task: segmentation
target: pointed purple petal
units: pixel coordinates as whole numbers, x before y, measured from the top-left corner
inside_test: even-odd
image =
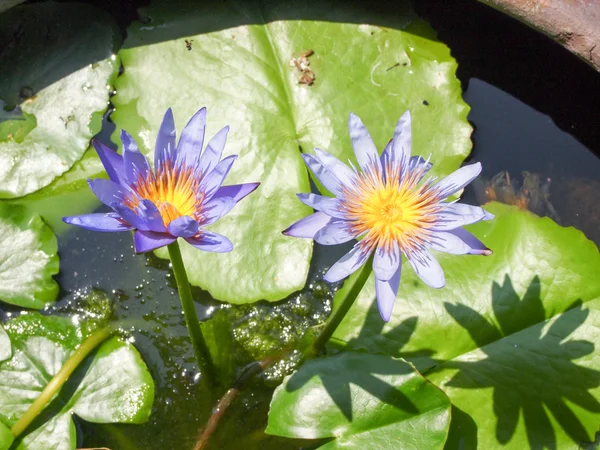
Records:
[[[350,137],[355,155],[360,166],[364,171],[370,164],[374,164],[379,168],[381,167],[378,152],[370,134],[360,118],[352,113],[349,115],[348,125]]]
[[[157,135],[155,147],[154,166],[155,170],[157,170],[165,165],[168,160],[173,164],[176,150],[175,142],[176,140],[176,132],[173,114],[171,108],[168,108],[165,114]]]
[[[151,171],[149,163],[146,157],[139,152],[137,145],[131,135],[124,130],[121,130],[121,134],[120,136],[123,143],[123,158],[126,178],[130,184],[134,183],[140,179],[146,179]]]
[[[211,172],[208,173],[203,179],[201,183],[201,188],[205,195],[205,199],[211,199],[221,186],[230,170],[237,156],[238,155],[232,155],[227,157],[218,163]]]
[[[100,142],[94,139],[92,143],[111,181],[123,186],[127,184],[125,180],[123,157]]]
[[[460,255],[469,254],[472,248],[457,236],[448,232],[439,231],[433,233],[429,240],[429,244],[432,249],[451,254]]]
[[[88,179],[88,184],[93,192],[101,202],[108,206],[110,206],[116,202],[121,203],[126,196],[126,189],[112,181],[104,179]]]
[[[156,205],[150,200],[144,199],[139,204],[137,208],[136,212],[141,219],[146,223],[150,231],[161,232],[165,232],[166,228],[164,224],[164,221]]]
[[[476,178],[482,170],[482,167],[480,163],[470,164],[472,165],[463,166],[448,176],[431,188],[439,191],[438,198],[445,198],[455,193],[464,187]]]
[[[110,232],[115,232],[131,230],[133,227],[123,222],[116,213],[93,213],[77,216],[63,217],[63,221],[68,224],[79,226],[93,231]]]
[[[325,245],[334,245],[344,243],[353,239],[357,236],[349,230],[349,224],[345,221],[335,220],[326,225],[317,232],[314,237],[314,240],[320,244]]]
[[[218,253],[229,252],[233,250],[233,245],[230,240],[226,237],[216,233],[205,230],[202,230],[200,238],[184,238],[188,243],[197,248],[204,251],[214,252]]]
[[[342,192],[342,185],[339,179],[313,156],[309,154],[302,154],[302,157],[305,163],[308,167],[325,187],[328,190],[335,195],[340,195]]]
[[[459,203],[455,203],[449,205],[437,215],[435,225],[432,229],[439,231],[447,231],[466,225],[472,224],[482,220],[490,220],[494,218],[493,214],[489,213],[480,207]]]
[[[373,270],[376,276],[379,280],[386,281],[390,280],[392,276],[396,273],[398,267],[401,263],[402,255],[399,247],[397,243],[393,242],[390,249],[384,249],[382,245],[379,245],[376,250],[373,261]]]
[[[470,248],[469,254],[489,256],[493,253],[485,244],[468,231],[462,228],[458,228],[447,232],[456,236],[468,245]]]
[[[369,256],[369,252],[365,252],[358,244],[332,266],[324,276],[324,280],[331,283],[339,281],[344,278],[345,278],[360,268],[365,263]]]
[[[397,123],[393,137],[390,143],[386,147],[382,155],[382,160],[384,164],[393,163],[396,167],[400,167],[404,168],[410,159],[412,142],[411,119],[410,111],[406,111],[401,117]]]
[[[439,263],[430,253],[425,250],[415,250],[407,254],[407,259],[419,277],[424,283],[433,288],[441,288],[445,286],[445,279],[443,271]]]
[[[202,153],[200,157],[200,168],[202,173],[208,173],[217,165],[221,158],[222,152],[224,148],[229,130],[229,126],[226,126],[218,132],[209,142],[206,148]]]
[[[355,172],[336,157],[318,148],[314,149],[316,158],[327,170],[335,175],[341,183],[348,186],[352,186],[356,180]]]
[[[298,198],[306,205],[316,210],[323,212],[329,216],[342,219],[346,219],[346,214],[341,208],[339,200],[337,199],[314,194],[310,194],[300,193],[302,194],[297,194]]]
[[[202,151],[204,139],[206,123],[206,108],[202,108],[191,118],[186,126],[183,130],[180,137],[177,149],[176,162],[176,166],[180,167],[184,165],[188,167],[196,167]]]
[[[174,236],[187,238],[194,236],[198,232],[199,226],[196,220],[191,217],[187,216],[180,216],[170,222],[167,228],[169,233]]]
[[[380,280],[376,277],[375,282],[377,302],[379,311],[382,318],[386,323],[390,320],[399,287],[401,275],[401,262],[400,264],[391,278],[387,281]]]
[[[136,253],[143,253],[168,245],[174,242],[176,238],[166,233],[160,233],[149,231],[137,230],[134,235],[134,246]]]
[[[208,225],[213,223],[223,216],[227,214],[237,203],[234,198],[230,197],[222,197],[216,198],[214,197],[204,205],[203,210],[204,220],[202,221],[202,225]]]
[[[301,219],[292,225],[287,229],[283,231],[283,235],[302,238],[309,238],[314,239],[315,234],[331,221],[331,217],[321,212],[317,212],[302,219]]]
[[[232,197],[237,202],[238,202],[245,197],[255,190],[261,183],[247,183],[245,184],[239,184],[235,185],[221,186],[214,195],[213,199],[221,197]]]

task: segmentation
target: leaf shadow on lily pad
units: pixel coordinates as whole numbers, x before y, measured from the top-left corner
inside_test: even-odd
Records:
[[[383,364],[371,368],[370,376],[364,377],[364,366],[361,371],[349,370],[343,372],[327,373],[321,372],[318,367],[313,366],[313,370],[305,370],[294,373],[286,385],[286,391],[293,392],[304,386],[313,376],[319,376],[325,389],[349,422],[353,419],[351,384],[355,384],[378,399],[382,402],[412,414],[419,414],[419,409],[406,395],[378,377],[377,375],[400,375],[412,373],[409,365],[390,359]]]
[[[468,389],[493,389],[493,409],[497,420],[495,437],[500,444],[506,444],[513,438],[522,414],[529,446],[533,449],[557,449],[556,433],[548,413],[574,442],[585,440],[588,432],[567,401],[589,412],[600,413],[600,403],[588,390],[600,386],[600,372],[577,364],[573,361],[593,353],[595,344],[588,341],[568,338],[587,320],[590,310],[583,309],[581,300],[575,301],[566,312],[561,314],[548,325],[540,295],[540,279],[535,276],[522,300],[514,289],[510,279],[507,275],[502,286],[494,282],[492,288],[492,306],[498,325],[493,324],[477,312],[464,305],[445,304],[446,309],[453,318],[468,331],[477,346],[486,355],[483,359],[472,361],[449,361],[442,366],[459,370],[445,387]],[[460,411],[462,420],[453,419],[449,441],[456,439],[470,446],[477,443],[475,419],[465,411]],[[535,325],[526,327],[519,323],[524,320]],[[457,427],[461,428],[459,437]]]

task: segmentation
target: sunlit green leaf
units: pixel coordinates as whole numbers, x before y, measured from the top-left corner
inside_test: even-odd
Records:
[[[320,449],[404,449],[409,450],[432,449],[442,449],[446,440],[450,419],[450,402],[442,392],[426,380],[409,364],[402,360],[385,356],[346,352],[336,356],[313,360],[305,363],[280,386],[275,391],[271,405],[267,433],[283,436],[309,439],[324,438],[335,438]]]
[[[10,357],[12,353],[10,339],[1,323],[0,326],[0,362]]]
[[[15,7],[0,16],[0,46],[3,50],[0,62],[2,69],[2,82],[0,86],[0,100],[10,106],[19,105],[26,118],[31,114],[38,125],[31,129],[30,119],[26,119],[22,129],[14,118],[0,129],[0,198],[19,197],[38,190],[69,169],[84,153],[92,136],[99,131],[101,115],[107,108],[110,86],[118,68],[116,57],[111,57],[118,34],[112,19],[101,10],[82,4],[47,3]]]
[[[9,428],[4,424],[0,421],[0,450],[8,450],[10,447],[14,439],[12,434]]]
[[[117,338],[111,338],[102,344],[76,371],[41,417],[25,433],[17,447],[22,450],[75,449],[76,443],[75,427],[71,417],[73,413],[87,421],[101,423],[115,422],[128,423],[141,423],[147,421],[151,410],[154,392],[154,383],[141,357],[134,347]],[[0,364],[0,420],[12,426],[39,395],[84,337],[68,318],[43,316],[30,312],[6,323],[6,329],[12,341],[14,356]]]
[[[338,344],[409,359],[437,384],[447,392],[457,410],[453,417],[448,448],[493,448],[505,445],[509,448],[578,448],[579,441],[592,440],[600,422],[600,360],[595,349],[600,343],[598,307],[600,300],[600,254],[595,245],[576,229],[560,227],[551,220],[503,204],[491,204],[485,207],[497,216],[493,221],[479,223],[469,228],[495,252],[490,257],[438,255],[447,279],[446,287],[440,290],[431,289],[421,283],[407,263],[392,318],[387,325],[381,321],[374,300],[373,280],[368,281],[356,304],[335,334]]]
[[[201,106],[208,106],[208,138],[225,125],[232,126],[225,153],[240,155],[226,181],[230,184],[255,181],[263,183],[258,190],[235,207],[232,212],[211,228],[231,238],[235,248],[231,254],[205,254],[186,245],[182,251],[191,282],[208,290],[215,298],[233,303],[245,303],[262,299],[277,300],[304,286],[313,242],[281,236],[281,231],[312,211],[300,203],[294,194],[310,190],[308,176],[299,151],[311,152],[316,145],[346,160],[353,157],[347,130],[348,113],[355,112],[366,122],[380,151],[392,136],[396,121],[407,108],[414,114],[414,152],[435,155],[437,176],[457,168],[469,152],[471,128],[466,119],[468,108],[462,100],[460,84],[455,77],[456,64],[447,47],[438,41],[430,27],[416,16],[405,1],[396,2],[386,11],[377,11],[364,2],[309,1],[305,2],[264,1],[227,3],[186,1],[156,2],[142,12],[143,22],[131,26],[121,56],[125,73],[118,79],[113,118],[118,127],[133,133],[143,151],[151,154],[158,127],[168,106],[173,108],[178,132]],[[299,83],[303,74],[292,61],[310,49],[315,53],[307,57],[315,77],[313,85]]]
[[[42,308],[49,303],[53,302],[58,292],[58,286],[52,277],[58,272],[59,268],[56,239],[53,233],[37,214],[34,214],[19,206],[0,203],[0,300],[9,303],[28,308]]]

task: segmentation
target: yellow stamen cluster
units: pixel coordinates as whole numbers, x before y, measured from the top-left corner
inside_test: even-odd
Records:
[[[168,163],[157,169],[156,174],[150,172],[146,178],[141,177],[131,187],[136,193],[138,197],[131,197],[127,199],[127,206],[133,209],[137,207],[140,201],[144,199],[152,201],[157,207],[166,226],[175,219],[182,216],[192,216],[198,221],[203,198],[202,193],[198,194],[198,187],[200,179],[192,168],[184,167],[175,169]]]
[[[344,187],[342,205],[352,226],[352,231],[358,235],[366,233],[360,245],[370,252],[381,245],[388,251],[394,242],[405,252],[420,243],[430,235],[429,230],[435,222],[435,213],[441,209],[440,202],[436,192],[428,184],[418,185],[423,173],[423,168],[403,173],[400,168],[390,163],[384,165],[383,174],[378,168],[370,167],[357,175],[356,185]]]

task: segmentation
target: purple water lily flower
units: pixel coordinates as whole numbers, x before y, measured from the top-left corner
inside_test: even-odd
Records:
[[[182,132],[177,147],[175,126],[172,112],[169,107],[165,115],[157,136],[153,172],[146,157],[140,153],[134,140],[125,130],[121,131],[123,150],[122,156],[97,141],[92,141],[110,179],[100,179],[88,180],[89,186],[97,197],[114,211],[105,214],[97,213],[62,218],[65,222],[95,231],[113,232],[135,230],[134,245],[136,253],[146,252],[170,244],[180,237],[200,250],[215,252],[230,252],[234,247],[227,237],[202,228],[213,223],[226,214],[243,198],[256,189],[260,183],[252,183],[224,186],[222,184],[238,155],[232,155],[220,160],[230,127],[224,127],[210,140],[203,152],[206,118],[206,108],[202,108],[190,120]]]
[[[389,321],[399,286],[403,253],[423,283],[438,289],[445,285],[444,274],[438,262],[428,250],[432,249],[453,254],[491,255],[491,251],[477,237],[460,227],[483,220],[491,220],[494,216],[479,207],[444,201],[469,183],[481,172],[481,163],[464,166],[436,184],[433,178],[422,180],[433,165],[418,156],[411,157],[411,117],[408,111],[398,121],[393,138],[380,156],[366,127],[356,115],[350,114],[348,126],[352,144],[360,169],[350,168],[333,155],[315,148],[315,156],[303,154],[304,161],[325,187],[337,197],[333,198],[312,194],[298,194],[299,200],[318,211],[296,223],[283,232],[288,236],[311,238],[322,245],[336,245],[355,239],[361,239],[349,252],[331,267],[324,277],[329,282],[339,281],[359,269],[374,251],[373,266],[376,282],[376,293],[379,310],[384,321]]]

